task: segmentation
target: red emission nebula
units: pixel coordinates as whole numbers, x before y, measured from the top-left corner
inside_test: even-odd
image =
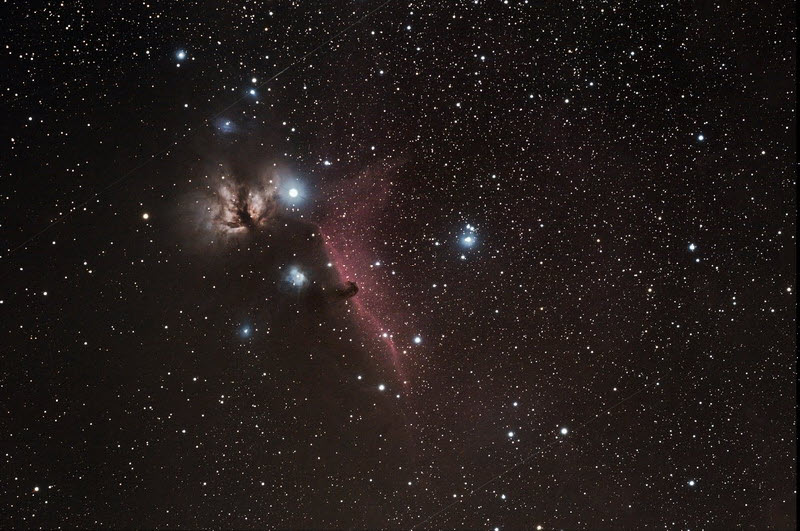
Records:
[[[391,270],[380,259],[378,229],[377,224],[387,206],[392,184],[385,175],[388,171],[368,170],[355,177],[344,180],[325,192],[329,209],[319,227],[332,266],[336,268],[341,281],[355,281],[359,289],[358,295],[349,300],[354,305],[356,317],[370,336],[380,339],[384,346],[399,377],[404,378],[400,351],[395,342],[395,335],[400,332],[399,304],[397,295],[391,292]]]

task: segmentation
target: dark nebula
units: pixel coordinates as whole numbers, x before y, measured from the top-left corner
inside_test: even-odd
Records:
[[[5,2],[0,166],[0,529],[590,529],[796,529],[796,10],[794,2],[601,2],[328,0],[321,2]]]
[[[358,291],[358,288],[355,282],[349,281],[345,283],[345,285],[340,287],[336,289],[336,295],[341,298],[347,299],[356,295]]]

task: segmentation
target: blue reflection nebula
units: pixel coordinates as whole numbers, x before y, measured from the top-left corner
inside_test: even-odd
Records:
[[[219,132],[225,134],[235,133],[237,131],[237,127],[235,123],[230,119],[221,117],[216,119],[213,124],[215,129]]]

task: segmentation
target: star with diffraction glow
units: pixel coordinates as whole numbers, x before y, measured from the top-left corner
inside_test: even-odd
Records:
[[[282,182],[278,187],[278,195],[282,203],[291,207],[295,207],[304,202],[307,197],[306,190],[302,183],[298,180],[293,178],[289,178]]]

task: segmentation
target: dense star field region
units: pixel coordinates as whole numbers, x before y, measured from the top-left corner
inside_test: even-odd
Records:
[[[609,529],[795,529],[796,519],[796,31],[794,2],[549,2],[528,0],[166,1],[142,2],[4,2],[0,179],[0,528]]]

